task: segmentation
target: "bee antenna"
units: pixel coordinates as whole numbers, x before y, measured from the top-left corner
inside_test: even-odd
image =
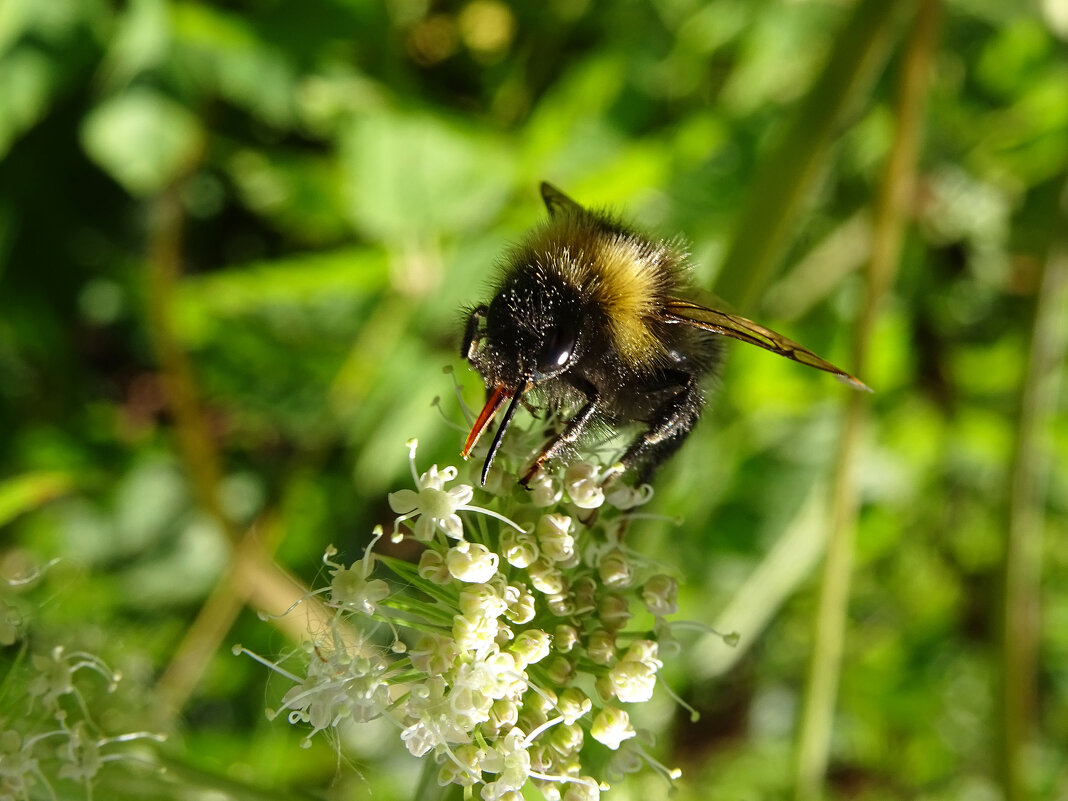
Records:
[[[527,382],[523,382],[517,388],[511,399],[492,442],[481,472],[481,485],[485,485],[490,467],[503,439],[504,434],[512,419],[527,386]]]

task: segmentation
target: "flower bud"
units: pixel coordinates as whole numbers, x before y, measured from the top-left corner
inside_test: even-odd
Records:
[[[618,548],[614,548],[603,555],[598,566],[598,573],[606,587],[614,589],[620,589],[628,587],[633,579],[630,563],[623,551]]]
[[[614,630],[622,629],[630,619],[629,605],[627,599],[619,595],[613,594],[607,594],[600,598],[597,605],[597,613],[601,623],[607,628]]]
[[[557,569],[543,556],[538,559],[528,567],[528,571],[531,583],[535,589],[547,595],[553,595],[561,593],[564,588],[562,573]]]
[[[636,732],[631,723],[627,712],[616,707],[608,706],[603,709],[594,719],[590,732],[592,737],[613,750],[617,750],[623,741],[636,736]]]
[[[565,755],[578,751],[582,746],[584,738],[582,729],[579,725],[563,723],[565,724],[555,726],[551,731],[548,740],[551,747],[560,754]]]
[[[606,503],[622,511],[629,510],[637,506],[647,503],[653,497],[653,489],[649,484],[645,484],[635,487],[617,481],[606,495]]]
[[[551,639],[547,632],[538,629],[527,629],[519,634],[510,649],[517,657],[523,666],[539,662],[549,655],[551,647]]]
[[[646,662],[624,659],[615,664],[610,670],[608,674],[614,696],[621,702],[630,703],[641,703],[651,699],[656,680],[656,669]]]
[[[452,579],[444,558],[438,551],[428,548],[422,552],[417,568],[419,576],[438,585],[447,585]]]
[[[597,782],[591,776],[582,776],[580,782],[569,782],[561,800],[562,801],[600,801],[601,789]]]
[[[592,509],[600,507],[604,501],[604,493],[601,487],[597,467],[590,462],[580,461],[574,463],[567,468],[564,478],[564,488],[572,503],[582,509]]]
[[[560,514],[548,514],[542,516],[538,523],[535,531],[542,554],[551,562],[561,562],[572,558],[575,554],[575,541],[570,532],[574,523],[570,517]]]
[[[528,483],[527,488],[529,492],[528,498],[537,508],[544,508],[556,504],[562,496],[562,491],[555,481],[544,472],[539,472],[532,481]]]
[[[664,665],[658,657],[658,652],[659,646],[656,641],[643,639],[633,642],[628,648],[622,659],[624,661],[630,660],[643,662],[651,666],[655,671]]]
[[[592,661],[601,665],[610,665],[615,659],[616,636],[613,632],[603,628],[595,630],[588,635],[587,642],[587,652]]]
[[[565,689],[560,693],[557,704],[557,709],[566,724],[572,724],[589,712],[592,708],[592,701],[582,690],[576,687],[570,687]]]
[[[674,578],[663,574],[656,574],[646,581],[642,588],[641,593],[644,604],[650,613],[658,617],[678,613],[678,605],[677,601],[678,587]]]
[[[570,617],[576,613],[576,606],[572,595],[565,591],[559,594],[551,595],[546,598],[546,603],[550,611],[554,615],[558,617]],[[566,578],[563,582],[566,589]]]
[[[568,624],[560,624],[555,628],[553,636],[553,645],[555,650],[561,653],[566,653],[570,652],[578,641],[578,632],[576,628]]]
[[[548,662],[546,668],[550,682],[555,686],[563,686],[570,680],[574,672],[574,668],[569,660],[562,656],[556,656]]]
[[[596,604],[598,584],[591,576],[583,576],[572,583],[571,590],[578,612],[584,614],[595,610]]]
[[[526,568],[538,558],[540,553],[536,538],[532,533],[524,532],[519,532],[509,526],[501,529],[499,540],[499,548],[506,561],[514,567],[522,569]]]
[[[460,541],[457,545],[449,549],[446,556],[446,564],[450,573],[458,580],[471,583],[484,583],[490,580],[497,571],[499,560],[498,555],[479,543],[473,543],[466,541]]]
[[[499,729],[505,729],[513,727],[517,724],[519,707],[515,701],[507,698],[502,698],[494,701],[490,710],[490,721]]]
[[[505,591],[504,596],[507,606],[504,614],[507,619],[513,623],[520,625],[527,623],[532,620],[536,612],[534,596],[529,591],[523,583],[518,585],[508,585]]]

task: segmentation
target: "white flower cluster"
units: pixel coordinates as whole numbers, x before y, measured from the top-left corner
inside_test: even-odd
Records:
[[[114,745],[145,739],[161,741],[163,736],[146,732],[135,732],[112,736],[105,736],[88,715],[89,705],[83,695],[78,674],[87,671],[105,679],[108,693],[114,691],[120,678],[96,656],[83,652],[69,651],[58,645],[48,654],[33,655],[29,661],[32,674],[25,689],[26,707],[20,710],[10,709],[10,716],[0,716],[0,799],[58,798],[55,786],[65,780],[82,784],[90,798],[93,782],[104,763],[131,758],[129,754]]]
[[[620,542],[629,509],[649,499],[650,492],[619,485],[605,489],[605,471],[590,462],[576,462],[560,476],[539,475],[528,492],[497,468],[487,506],[472,505],[476,489],[458,481],[457,468],[415,470],[415,441],[409,444],[414,489],[399,490],[388,497],[396,518],[391,540],[414,539],[424,546],[417,564],[370,552],[348,568],[334,562],[332,549],[324,560],[333,575],[326,602],[337,611],[336,624],[309,648],[308,670],[281,701],[290,721],[311,726],[309,736],[346,720],[363,721],[382,715],[398,726],[402,742],[414,757],[432,756],[437,761],[439,784],[477,788],[483,801],[520,801],[525,784],[533,781],[548,800],[583,801],[599,798],[607,783],[583,767],[590,749],[626,749],[638,734],[625,707],[650,700],[661,665],[658,642],[668,636],[664,617],[676,611],[677,585],[671,577],[656,573]],[[377,566],[386,566],[396,580],[393,584],[371,576]],[[643,616],[641,632],[626,628],[635,615]],[[626,761],[631,766],[645,752],[636,745]],[[389,626],[367,626],[368,620],[384,622]],[[374,639],[388,628],[388,640]]]

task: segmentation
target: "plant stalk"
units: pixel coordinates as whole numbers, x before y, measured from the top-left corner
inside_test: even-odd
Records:
[[[867,425],[870,397],[867,393],[852,393],[848,399],[831,492],[828,549],[822,573],[813,649],[799,727],[795,766],[795,794],[802,801],[820,798],[829,761],[834,714],[844,646],[859,502],[855,485],[855,462]],[[916,165],[933,50],[935,46],[940,7],[936,0],[920,0],[907,42],[896,102],[896,129],[875,211],[871,261],[868,266],[864,307],[855,327],[853,364],[856,375],[864,375],[878,313],[896,275],[915,185]]]
[[[820,75],[797,109],[781,138],[756,175],[735,229],[714,289],[717,295],[744,311],[753,306],[774,276],[778,261],[787,244],[793,221],[824,167],[827,153],[847,114],[883,67],[896,26],[893,22],[901,4],[892,0],[859,0],[850,18],[836,36],[832,50]]]
[[[1045,497],[1050,468],[1050,456],[1043,444],[1044,432],[1055,411],[1068,342],[1064,311],[1068,304],[1068,245],[1062,233],[1051,246],[1036,299],[1027,367],[1021,391],[1010,479],[1008,519],[1002,574],[1003,594],[1000,625],[1000,775],[1005,800],[1016,801],[1032,796],[1025,757],[1028,743],[1033,739],[1034,715],[1036,707],[1041,595],[1042,550]],[[1051,230],[1063,232],[1068,224],[1064,211],[1059,209]]]

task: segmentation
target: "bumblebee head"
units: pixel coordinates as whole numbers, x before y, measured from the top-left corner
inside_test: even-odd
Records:
[[[515,273],[499,290],[489,305],[475,308],[468,320],[464,355],[481,374],[486,384],[488,397],[469,434],[461,455],[467,458],[481,435],[506,401],[510,400],[483,467],[482,480],[484,484],[490,466],[522,397],[526,392],[567,372],[576,362],[582,351],[582,303],[576,292],[553,282],[546,282],[537,269],[526,269]]]

